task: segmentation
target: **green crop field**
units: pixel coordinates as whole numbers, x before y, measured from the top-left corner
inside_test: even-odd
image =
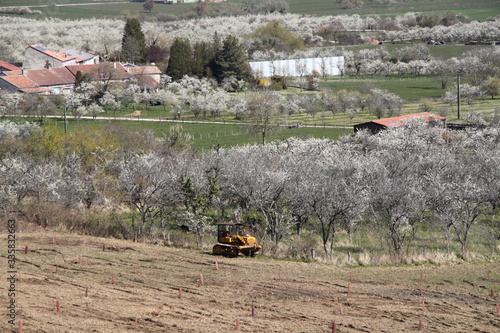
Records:
[[[321,84],[324,87],[329,87],[335,90],[345,89],[346,90],[357,90],[364,85],[374,88],[383,89],[395,94],[407,101],[417,101],[423,98],[438,98],[443,96],[445,91],[441,89],[440,81],[436,78],[432,77],[408,78],[383,77],[375,76],[370,78],[365,77],[357,79],[356,78],[352,79],[342,80],[342,79],[327,81]]]
[[[402,15],[407,12],[418,12],[428,15],[443,14],[449,11],[457,14],[460,13],[466,15],[474,20],[482,20],[500,15],[500,2],[496,0],[478,0],[473,2],[468,0],[407,1],[394,3],[381,3],[366,0],[361,8],[347,10],[342,8],[337,1],[329,0],[288,0],[290,7],[290,12],[302,14],[331,15],[349,15],[358,14],[362,16],[370,15],[389,16]],[[21,5],[18,0],[0,0],[0,6],[26,6],[42,11],[43,15],[36,16],[37,18],[54,17],[66,19],[71,19],[95,17],[112,17],[128,15],[143,15],[147,17],[153,17],[160,13],[165,14],[178,15],[191,11],[192,4],[176,4],[172,5],[156,4],[151,13],[143,13],[142,3],[133,3],[126,1],[101,0],[97,2],[86,0],[24,0]],[[219,4],[209,4],[213,9],[230,4],[236,5],[241,4],[244,0],[229,0],[225,3]],[[90,5],[66,6],[57,6],[68,4],[81,4],[88,3]],[[105,2],[114,2],[109,4],[102,4]]]
[[[299,0],[288,0],[290,7],[290,12],[295,13],[329,15],[349,15],[358,14],[362,16],[368,15],[389,16],[402,15],[408,12],[419,12],[430,15],[449,12],[465,14],[474,20],[479,20],[500,15],[500,2],[497,0],[480,0],[476,1],[464,0],[459,0],[455,1],[449,0],[443,0],[429,1],[425,0],[417,1],[404,1],[400,2],[386,1],[381,2],[370,0],[366,0],[361,8],[357,8],[349,10],[342,9],[340,4],[336,1],[330,0],[311,0],[307,1]],[[245,0],[229,0],[229,2],[241,3]]]

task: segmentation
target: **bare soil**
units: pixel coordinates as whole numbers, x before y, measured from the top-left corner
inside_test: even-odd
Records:
[[[500,302],[500,263],[468,263],[434,266],[338,267],[326,264],[284,261],[267,258],[223,258],[203,251],[68,234],[35,231],[17,233],[16,320],[14,326],[8,323],[8,297],[7,234],[1,234],[0,250],[2,270],[0,288],[1,313],[0,332],[18,332],[18,322],[22,319],[24,332],[235,332],[238,324],[240,332],[332,332],[332,325],[335,321],[336,332],[412,332],[421,330],[425,332],[500,332],[500,314],[496,313],[496,304]],[[55,308],[58,300],[60,305],[60,312]]]

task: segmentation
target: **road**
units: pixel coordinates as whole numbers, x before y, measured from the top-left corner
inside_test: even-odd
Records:
[[[158,122],[184,123],[203,124],[236,125],[255,125],[254,123],[240,122],[209,121],[192,120],[188,120],[189,118],[176,119],[162,118],[161,117],[157,118],[133,117],[134,116],[122,117],[117,117],[99,116],[95,118],[92,116],[82,116],[77,119],[94,120],[104,120],[127,121],[135,121]],[[280,126],[286,127],[295,126],[290,128],[303,128],[301,127],[310,128],[339,128],[352,129],[352,126],[330,125],[316,125],[294,124],[284,124]],[[14,117],[37,118],[31,115],[4,115],[4,117]],[[48,115],[43,118],[59,119],[63,119],[63,115]],[[67,119],[76,119],[73,117],[68,115]]]
[[[86,3],[66,4],[59,4],[41,5],[37,5],[21,6],[23,5],[17,6],[0,6],[0,8],[8,8],[27,7],[34,8],[51,7],[55,6],[56,7],[77,6],[97,5],[110,4],[120,4],[129,3],[129,1],[118,1],[114,2],[98,2]]]

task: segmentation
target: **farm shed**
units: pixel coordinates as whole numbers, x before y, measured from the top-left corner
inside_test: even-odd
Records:
[[[388,128],[399,127],[407,125],[411,123],[419,122],[423,122],[444,127],[446,126],[446,118],[444,117],[427,112],[420,112],[422,113],[417,113],[395,117],[388,118],[375,120],[368,122],[354,125],[354,132],[361,130],[368,130],[374,134],[380,131]]]

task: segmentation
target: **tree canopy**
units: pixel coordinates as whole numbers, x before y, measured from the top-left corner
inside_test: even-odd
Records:
[[[147,55],[147,50],[145,37],[142,31],[140,21],[136,18],[128,18],[125,24],[124,31],[122,39],[122,56],[126,61],[133,62],[145,62]]]
[[[225,78],[234,77],[240,80],[248,78],[248,69],[246,65],[246,57],[244,49],[235,36],[230,35],[224,39],[222,49],[215,57],[215,64],[214,73],[218,81],[221,82]]]
[[[180,79],[185,75],[190,75],[192,72],[193,63],[192,58],[192,49],[189,40],[181,38],[176,38],[174,41],[170,50],[170,56],[166,73],[168,75],[174,80]]]

